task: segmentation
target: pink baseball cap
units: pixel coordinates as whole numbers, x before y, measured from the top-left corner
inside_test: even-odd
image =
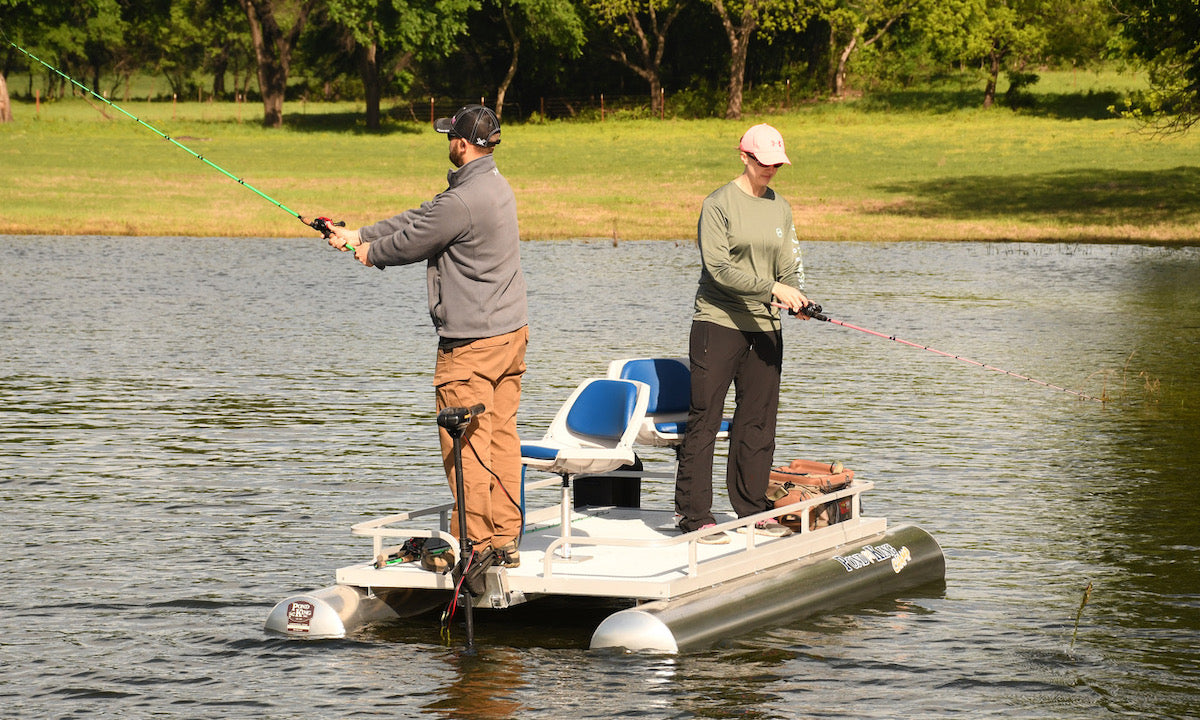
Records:
[[[763,165],[791,164],[785,152],[784,140],[778,130],[766,123],[753,126],[742,136],[738,150],[751,154]]]

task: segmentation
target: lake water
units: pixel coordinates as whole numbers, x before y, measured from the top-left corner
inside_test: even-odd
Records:
[[[446,647],[433,621],[408,621],[340,641],[298,642],[266,636],[261,627],[272,604],[295,591],[332,585],[335,568],[367,558],[370,542],[349,535],[351,523],[450,499],[438,463],[431,380],[435,339],[425,311],[423,268],[365,269],[316,240],[5,237],[0,259],[0,717],[360,718],[364,717],[521,718],[1018,718],[1200,718],[1200,249],[1110,245],[833,243],[806,246],[810,294],[835,318],[1109,400],[1089,400],[829,323],[788,321],[777,459],[838,459],[877,486],[865,499],[869,513],[923,526],[943,544],[947,562],[946,584],[738,636],[711,650],[669,657],[589,652],[586,643],[603,613],[553,602],[535,611],[477,615],[477,656],[464,655],[461,628]],[[620,356],[684,355],[698,265],[696,249],[687,243],[524,243],[533,322],[521,433],[537,438],[570,389]],[[650,482],[643,504],[670,506],[671,487]]]

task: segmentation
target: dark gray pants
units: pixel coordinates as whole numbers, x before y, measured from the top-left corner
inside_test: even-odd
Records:
[[[675,503],[681,529],[690,532],[715,521],[712,512],[712,471],[716,436],[721,424],[725,400],[730,384],[734,385],[736,407],[730,430],[726,483],[731,505],[740,518],[767,510],[766,490],[774,458],[776,421],[782,360],[782,333],[778,330],[766,332],[741,331],[706,322],[693,322],[689,346],[691,370],[691,405],[677,472]]]

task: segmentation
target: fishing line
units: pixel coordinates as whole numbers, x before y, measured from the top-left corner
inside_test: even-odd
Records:
[[[943,351],[891,335],[850,324],[824,315],[820,305],[811,304],[802,308],[801,312],[813,319],[826,322],[927,351],[995,372],[1007,375],[1052,389],[1068,393],[1083,399],[1101,402],[1108,402],[1103,398],[1089,395],[968,358]],[[788,309],[786,305],[772,302],[771,305],[783,309]]]
[[[336,221],[326,217],[318,217],[309,222],[302,215],[220,166],[148,123],[132,114],[120,106],[82,84],[55,67],[42,60],[8,38],[7,34],[0,30],[8,44],[43,66],[92,96],[98,99],[179,148],[291,215],[310,227],[320,232],[327,238],[331,236],[330,225],[345,226],[344,222]],[[344,247],[353,251],[353,247],[348,244]]]

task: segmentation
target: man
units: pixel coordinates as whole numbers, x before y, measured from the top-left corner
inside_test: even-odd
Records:
[[[516,421],[528,334],[526,287],[520,265],[515,195],[495,164],[492,151],[500,141],[500,121],[489,108],[469,104],[450,118],[438,119],[434,129],[449,136],[449,159],[456,169],[447,172],[448,188],[419,207],[355,231],[331,226],[330,244],[342,250],[353,249],[356,259],[369,268],[426,261],[429,311],[440,340],[434,377],[437,409],[485,405],[485,412],[475,417],[462,438],[463,483],[467,533],[481,562],[489,562],[492,548],[496,562],[508,567],[519,566],[518,541],[522,528],[520,501],[521,463]],[[445,429],[439,429],[443,459],[452,494],[456,488],[451,438]],[[456,511],[450,526],[457,537],[459,525]]]

